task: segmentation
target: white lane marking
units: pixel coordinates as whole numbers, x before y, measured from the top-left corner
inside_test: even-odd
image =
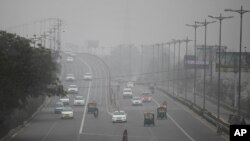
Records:
[[[98,83],[97,83],[97,80],[90,80],[91,82],[93,82],[93,91],[92,91],[92,99],[95,100],[97,96],[96,95],[97,95]],[[91,67],[92,68],[92,75],[95,74],[95,76],[97,76],[96,70],[95,70],[95,67]],[[97,86],[95,87],[95,86]],[[94,81],[94,82],[93,81]]]
[[[50,128],[46,135],[44,136],[43,141],[45,141],[50,134],[56,123],[55,121],[52,126]]]
[[[100,89],[100,96],[101,94],[100,101],[101,99],[100,104],[101,106],[103,103],[103,99],[102,101],[103,95],[102,91],[103,93],[103,81],[101,79],[100,83],[101,85],[99,86],[102,86],[98,89]]]
[[[112,116],[112,113],[110,112],[108,106],[109,108],[108,101],[108,92],[109,86],[108,86],[109,84],[108,80],[109,82],[108,78],[109,79],[108,77],[104,77],[106,78],[106,82],[105,86],[108,87],[108,88],[106,90],[106,110],[109,115]],[[108,76],[107,72],[106,71],[106,76]],[[111,80],[110,79],[110,81],[111,81]]]
[[[87,105],[89,98],[90,90],[92,82],[90,80],[89,84],[88,93],[86,101],[86,105],[85,103],[86,106],[84,107],[83,118],[82,119],[80,128],[79,133],[80,135],[82,133],[85,119],[87,107]]]
[[[80,134],[82,133],[85,120],[86,114],[87,106],[86,106],[84,108],[84,110],[81,123],[79,131],[79,135]],[[85,106],[88,102],[90,93],[92,82],[93,81],[89,81],[88,92],[87,97]],[[92,72],[90,67],[89,64],[85,63],[82,59],[78,59],[82,62],[88,67],[89,71],[91,71]],[[78,139],[79,141],[79,137],[78,135]]]
[[[189,140],[194,141],[196,141],[181,127],[167,112],[167,116],[171,119],[169,120],[172,120],[175,125],[187,136]],[[153,98],[152,99],[157,105],[161,105]],[[142,89],[141,88],[137,88],[140,89],[142,92]]]

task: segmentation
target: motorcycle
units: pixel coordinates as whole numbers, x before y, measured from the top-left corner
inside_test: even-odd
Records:
[[[93,114],[96,119],[98,116],[98,109],[96,109]]]

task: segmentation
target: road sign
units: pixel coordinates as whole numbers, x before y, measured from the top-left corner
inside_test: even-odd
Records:
[[[221,52],[221,60],[220,71],[223,72],[238,72],[239,68],[239,52]],[[241,57],[241,72],[250,72],[250,52],[242,52]],[[218,53],[217,51],[216,64],[216,71],[220,70],[219,69]]]

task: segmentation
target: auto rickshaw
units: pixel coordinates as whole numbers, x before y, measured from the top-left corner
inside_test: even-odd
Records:
[[[144,126],[148,125],[152,125],[155,126],[154,119],[154,113],[152,112],[145,112],[144,115]]]
[[[97,108],[97,104],[95,102],[91,102],[87,104],[87,109],[88,107],[87,112],[88,113],[94,113],[95,112]]]
[[[157,108],[157,119],[163,119],[167,118],[167,108],[163,106],[161,106]]]

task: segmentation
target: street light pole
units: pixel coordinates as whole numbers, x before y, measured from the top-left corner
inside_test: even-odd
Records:
[[[173,42],[174,46],[173,45],[174,49],[173,62],[173,73],[172,77],[173,85],[173,95],[175,95],[175,82],[174,84],[175,80],[174,82],[175,72],[174,74],[175,70],[175,48],[176,40],[171,41]]]
[[[185,98],[187,101],[187,69],[185,66]],[[188,49],[187,51],[188,46],[188,42],[192,41],[193,40],[189,40],[188,37],[184,40],[182,41],[186,42],[186,49],[185,47],[186,51],[186,53],[185,54],[187,58],[188,53]],[[184,58],[185,58],[185,57],[184,56]],[[184,61],[185,61],[185,60],[184,59]]]
[[[179,93],[180,91],[180,48],[181,40],[177,40],[179,45],[178,46],[178,62],[177,75],[177,94],[179,89]]]
[[[164,43],[161,43],[161,52],[162,50],[161,59],[161,78],[160,76],[161,80],[161,83],[164,84],[163,82],[164,78]]]
[[[240,115],[240,108],[241,110],[240,106],[241,107],[240,103],[241,93],[241,61],[242,45],[242,28],[243,14],[248,13],[246,12],[250,12],[250,11],[246,10],[243,9],[243,7],[242,5],[240,10],[226,9],[223,11],[235,12],[240,14],[240,40],[239,55],[239,64],[238,68],[239,74],[238,91],[238,115]]]
[[[221,61],[221,56],[220,58],[221,54],[221,34],[222,20],[230,18],[232,18],[232,16],[224,17],[223,17],[221,13],[219,17],[210,16],[210,14],[208,17],[218,20],[219,20],[219,45],[218,60],[219,61],[218,64],[219,62],[218,67],[218,83],[217,98],[217,119],[220,119],[220,94],[221,92],[220,89],[221,91],[220,86],[221,86],[220,79],[220,71],[221,73],[220,69]]]
[[[141,65],[140,70],[141,76],[142,78],[143,70],[143,45],[141,45],[141,63],[140,63]]]
[[[155,55],[154,44],[152,46],[153,51],[153,55],[152,66],[152,73],[153,79],[152,79],[154,83],[155,77],[155,70],[154,72],[155,68],[154,70],[155,66],[154,64],[155,60],[154,62],[155,58]]]
[[[156,79],[157,77],[156,81],[160,81],[160,44],[156,44],[157,48],[157,76]]]
[[[168,50],[169,48],[168,53],[168,77],[167,75],[168,81],[168,91],[170,91],[170,74],[171,76],[170,71],[170,47],[171,43],[170,42],[167,43],[169,46]]]
[[[206,83],[206,64],[207,66],[206,59],[206,47],[207,33],[207,25],[215,22],[216,21],[208,22],[207,22],[206,18],[204,22],[195,22],[199,24],[200,24],[205,27],[205,36],[204,51],[204,74],[203,89],[203,110],[205,110],[205,101],[206,97],[205,99],[206,95],[206,88],[205,90],[206,86],[205,87]]]
[[[197,54],[196,56],[196,52],[197,48],[196,50],[197,47],[196,42],[196,38],[197,28],[202,26],[200,25],[198,25],[195,21],[193,25],[187,24],[185,25],[187,26],[195,28],[194,29],[194,60],[195,58],[194,63],[194,86],[193,91],[194,101],[193,99],[194,103],[195,105],[196,103],[196,75],[197,71],[196,58]]]

